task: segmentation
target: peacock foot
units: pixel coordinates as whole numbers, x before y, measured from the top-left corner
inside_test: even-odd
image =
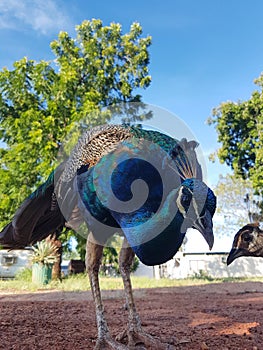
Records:
[[[108,334],[104,336],[104,337],[97,340],[94,350],[128,350],[128,347],[116,341]]]
[[[160,340],[147,333],[142,330],[138,331],[132,330],[126,330],[116,337],[116,340],[121,342],[128,343],[128,349],[131,350],[171,350],[175,349],[172,345],[161,342]]]

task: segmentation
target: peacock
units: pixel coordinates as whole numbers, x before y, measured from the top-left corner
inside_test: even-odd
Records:
[[[158,131],[146,129],[139,125],[113,125],[109,124],[96,127],[84,132],[68,158],[52,172],[46,182],[42,185],[25,200],[15,214],[13,219],[0,234],[0,245],[6,248],[24,247],[43,239],[52,233],[66,226],[77,231],[81,223],[85,222],[89,231],[86,248],[86,266],[94,299],[98,332],[95,349],[129,349],[139,347],[149,349],[164,349],[168,346],[143,331],[133,298],[130,271],[135,255],[145,264],[151,266],[164,263],[173,257],[181,246],[188,228],[195,228],[201,233],[211,249],[214,241],[212,219],[216,209],[216,198],[213,192],[202,180],[202,170],[197,158],[195,149],[198,145],[196,141],[178,140]],[[128,314],[128,327],[116,340],[112,338],[105,318],[98,277],[103,248],[115,233],[124,237],[119,256],[119,269],[123,280]]]
[[[260,229],[258,221],[254,223],[250,223],[242,227],[236,234],[234,238],[232,248],[228,256],[227,261],[227,265],[229,265],[236,259],[243,256],[263,257],[263,231]]]

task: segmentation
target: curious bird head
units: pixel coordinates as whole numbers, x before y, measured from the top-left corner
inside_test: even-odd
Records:
[[[251,223],[253,224],[248,224],[241,228],[235,235],[232,247],[227,259],[227,265],[230,265],[233,261],[239,257],[245,256],[263,257],[263,231],[259,227],[259,223]]]
[[[216,197],[213,192],[205,183],[200,180],[192,178],[184,180],[181,185],[178,192],[178,196],[176,201],[178,209],[184,218],[184,222],[181,228],[186,231],[188,227],[196,229],[201,233],[208,244],[211,251],[214,242],[213,227],[212,218],[215,212],[216,208]]]

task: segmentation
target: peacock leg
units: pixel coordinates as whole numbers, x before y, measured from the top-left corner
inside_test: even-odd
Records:
[[[95,304],[96,320],[97,322],[98,336],[95,348],[97,350],[113,349],[116,350],[127,350],[127,347],[117,342],[111,337],[106,320],[104,314],[104,310],[101,295],[99,283],[99,279],[98,275],[102,257],[103,249],[103,245],[97,244],[91,232],[87,241],[86,250],[86,266],[90,282],[91,288],[92,293]]]
[[[133,296],[130,276],[131,268],[135,254],[128,244],[125,238],[119,257],[119,265],[120,271],[123,281],[126,299],[126,303],[128,308],[128,329],[116,338],[118,340],[123,342],[127,336],[128,340],[128,345],[129,349],[144,349],[159,350],[172,349],[169,345],[161,342],[150,335],[143,331],[140,318],[136,310],[135,304]]]

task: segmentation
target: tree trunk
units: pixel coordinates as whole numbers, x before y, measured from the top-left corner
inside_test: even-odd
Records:
[[[62,254],[63,250],[61,241],[58,238],[56,233],[55,233],[51,235],[45,240],[52,242],[51,243],[57,247],[57,252],[58,258],[56,262],[54,264],[52,270],[52,279],[61,279],[61,270]]]

